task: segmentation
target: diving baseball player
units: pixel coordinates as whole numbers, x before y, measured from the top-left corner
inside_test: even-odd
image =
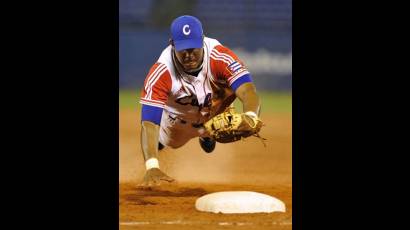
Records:
[[[193,16],[185,15],[177,18],[171,23],[171,36],[169,46],[165,48],[157,61],[150,69],[141,92],[141,146],[145,162],[146,172],[142,185],[150,186],[158,185],[162,182],[173,182],[173,179],[161,171],[157,155],[159,150],[167,146],[173,148],[180,148],[191,139],[198,137],[200,145],[205,152],[209,153],[213,151],[217,142],[226,143],[238,140],[237,139],[223,140],[225,134],[214,134],[222,130],[242,129],[244,121],[249,132],[245,135],[241,132],[242,138],[259,132],[261,121],[259,120],[260,102],[250,74],[242,62],[231,50],[214,39],[204,36],[201,22]],[[243,113],[225,113],[237,96],[243,104]],[[234,126],[229,122],[237,122]]]

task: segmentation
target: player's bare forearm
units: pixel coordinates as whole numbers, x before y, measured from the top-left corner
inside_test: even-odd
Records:
[[[141,136],[141,147],[145,161],[149,160],[151,158],[156,158],[157,160],[158,151],[159,131],[159,125],[153,123],[148,121],[142,121]]]
[[[145,162],[146,172],[141,185],[144,186],[150,186],[159,185],[164,182],[172,183],[176,180],[170,177],[162,171],[160,170],[157,156],[158,154],[158,148],[159,130],[160,126],[148,121],[143,121],[141,131],[141,146]]]
[[[256,89],[253,83],[249,82],[247,82],[238,87],[235,93],[236,95],[241,101],[243,105],[243,112],[253,111],[254,112],[259,116],[260,110],[260,99],[258,95],[257,94]]]

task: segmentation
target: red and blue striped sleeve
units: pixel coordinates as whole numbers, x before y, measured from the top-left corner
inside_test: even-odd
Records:
[[[244,83],[248,82],[252,82],[252,78],[249,72],[246,68],[241,60],[237,56],[233,51],[228,48],[221,45],[216,45],[212,51],[210,57],[211,58],[210,62],[212,74],[216,79],[213,80],[225,80],[231,88],[235,91],[238,87]]]
[[[142,104],[141,117],[141,121],[150,121],[156,124],[160,124],[161,117],[163,109],[168,99],[168,96],[171,90],[172,86],[172,82],[170,74],[165,64],[159,63],[155,63],[151,68],[145,80],[143,89],[141,91],[140,103]]]

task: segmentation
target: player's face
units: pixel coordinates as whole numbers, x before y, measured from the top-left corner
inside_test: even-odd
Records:
[[[193,70],[197,68],[201,65],[203,56],[203,48],[197,48],[193,49],[189,49],[178,51],[175,52],[178,60],[180,62],[186,72],[187,71]]]

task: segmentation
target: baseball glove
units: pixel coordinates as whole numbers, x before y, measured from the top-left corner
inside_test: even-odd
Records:
[[[253,135],[253,136],[260,137],[258,134],[263,124],[256,114],[252,112],[242,113],[237,113],[231,108],[224,112],[219,114],[212,118],[204,124],[206,130],[215,141],[222,143],[227,143],[234,142]]]

